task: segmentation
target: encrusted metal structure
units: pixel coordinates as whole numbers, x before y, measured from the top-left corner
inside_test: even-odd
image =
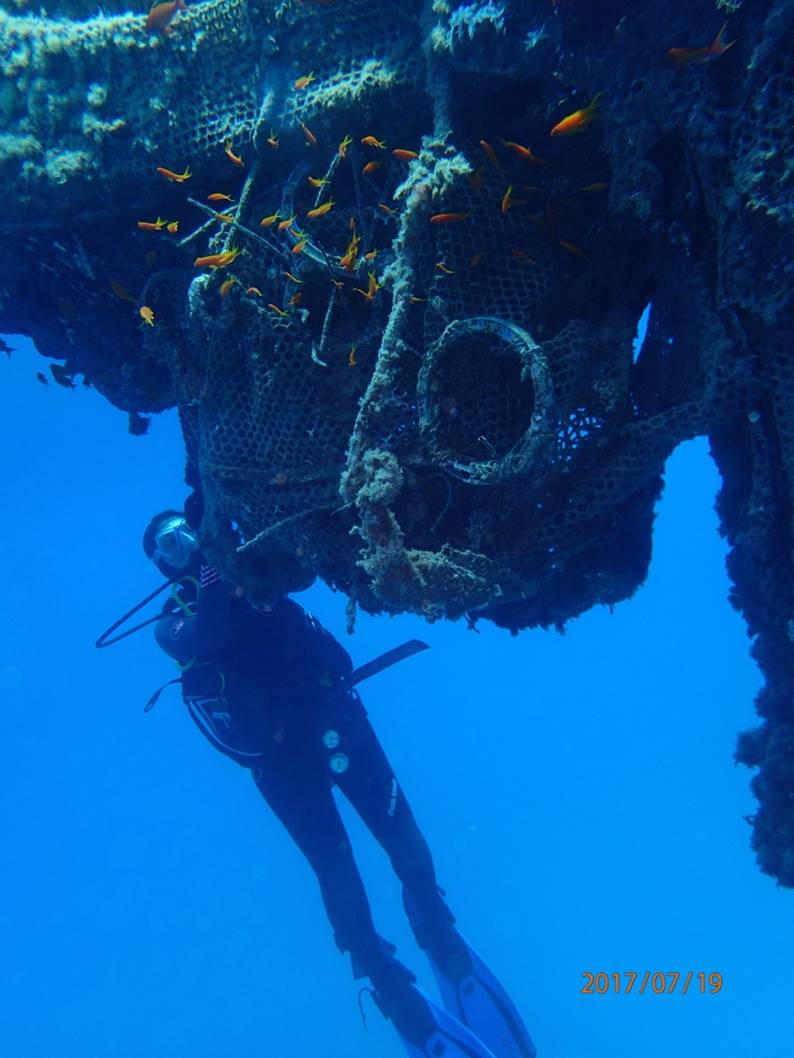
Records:
[[[191,482],[203,488],[205,549],[255,598],[304,587],[319,575],[367,610],[489,619],[511,629],[562,624],[596,603],[613,604],[631,595],[647,574],[654,509],[668,456],[683,439],[707,434],[724,480],[718,503],[734,590],[767,684],[757,699],[762,726],[740,738],[737,757],[758,768],[753,842],[763,870],[794,886],[794,581],[792,577],[794,173],[792,150],[794,2],[783,0],[681,4],[531,0],[364,2],[360,0],[204,0],[177,14],[168,33],[146,31],[144,15],[70,0],[71,19],[49,17],[29,2],[3,0],[0,165],[7,206],[1,219],[0,327],[32,335],[42,353],[61,362],[61,382],[80,374],[134,419],[177,404],[183,424]],[[594,101],[574,134],[550,134],[554,125]],[[650,324],[638,358],[631,355],[638,319],[650,303]],[[727,16],[725,35],[708,50]]]

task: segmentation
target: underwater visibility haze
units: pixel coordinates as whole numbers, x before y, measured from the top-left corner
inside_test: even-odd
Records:
[[[687,4],[568,0],[171,0],[137,11],[122,0],[69,0],[55,12],[31,0],[0,0],[0,171],[7,207],[0,222],[0,303],[5,399],[1,420],[6,508],[0,680],[5,899],[0,904],[0,1054],[14,1058],[197,1058],[260,1053],[271,1058],[701,1058],[787,1058],[794,1044],[794,711],[794,477],[792,53],[794,0],[695,0]],[[96,638],[131,610],[120,641],[97,651]]]

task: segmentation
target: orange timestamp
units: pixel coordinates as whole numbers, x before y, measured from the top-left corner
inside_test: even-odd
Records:
[[[703,994],[718,994],[723,986],[723,976],[717,972],[706,973],[690,971],[685,974],[667,971],[623,972],[584,972],[580,975],[586,980],[581,989],[581,994],[629,994],[633,992],[640,994],[670,995],[675,993],[686,994],[691,991]]]

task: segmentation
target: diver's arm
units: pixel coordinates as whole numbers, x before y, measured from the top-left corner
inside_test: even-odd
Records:
[[[196,617],[186,616],[178,612],[164,613],[155,626],[155,637],[158,644],[164,652],[181,665],[186,665],[197,656],[197,640]]]
[[[198,658],[208,658],[229,641],[231,630],[231,586],[213,567],[202,564],[199,574],[195,612],[185,607],[175,609],[173,603],[169,602],[164,606],[161,620],[155,625],[155,636],[159,646],[171,657],[183,666]]]

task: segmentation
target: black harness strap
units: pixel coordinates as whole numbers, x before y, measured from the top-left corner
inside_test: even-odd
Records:
[[[181,683],[182,676],[171,679],[158,688],[150,698],[144,707],[144,712],[148,712],[154,707],[163,691],[169,686],[177,683]]]

